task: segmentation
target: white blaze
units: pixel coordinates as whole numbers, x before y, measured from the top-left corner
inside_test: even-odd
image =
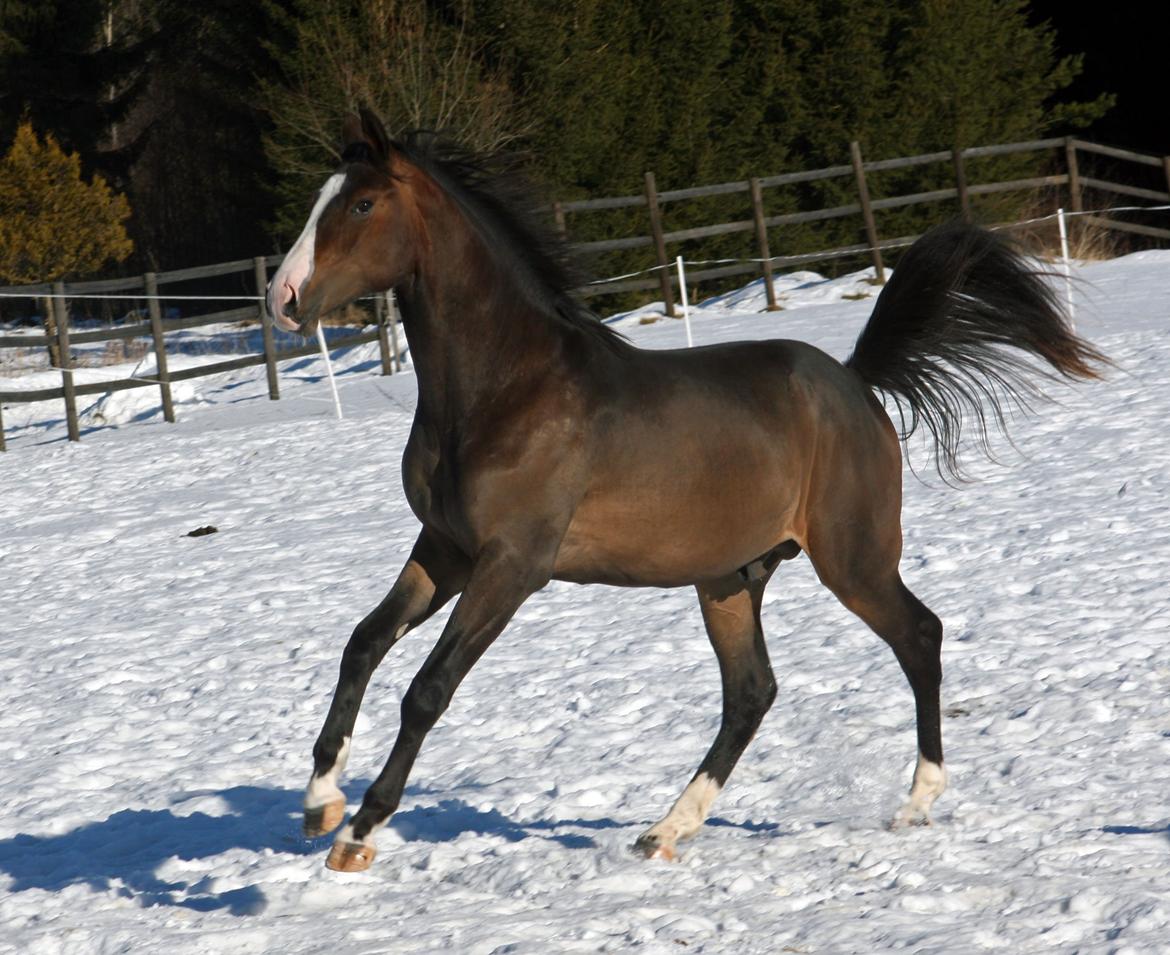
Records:
[[[284,314],[284,306],[295,297],[299,299],[302,289],[313,273],[315,246],[315,234],[319,217],[328,203],[339,193],[345,180],[345,174],[337,173],[329,178],[321,189],[303,231],[268,285],[267,304],[270,313],[280,327],[290,331],[298,331],[298,325]]]

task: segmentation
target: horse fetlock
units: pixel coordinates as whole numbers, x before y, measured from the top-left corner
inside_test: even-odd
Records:
[[[338,785],[338,781],[347,763],[350,751],[350,737],[345,737],[331,761],[325,754],[326,747],[319,743],[315,750],[315,762],[317,767],[310,779],[303,802],[304,814],[304,831],[306,836],[315,837],[331,831],[340,824],[345,814],[346,800]]]
[[[334,744],[323,735],[323,738],[318,740],[313,750],[314,768],[313,777],[309,784],[311,788],[314,781],[321,780],[327,785],[336,785],[337,780],[346,767],[351,749],[351,736],[343,736],[339,744]]]
[[[677,842],[692,838],[701,830],[710,809],[721,788],[720,783],[703,771],[695,777],[672,807],[669,813],[643,834],[635,843],[635,848],[648,858],[675,859]]]
[[[930,811],[935,801],[946,789],[948,776],[944,765],[930,760],[919,754],[909,798],[896,814],[891,824],[891,828],[903,828],[911,826],[923,826],[931,824]]]

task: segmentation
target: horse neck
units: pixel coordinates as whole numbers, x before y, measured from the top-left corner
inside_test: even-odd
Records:
[[[536,375],[554,373],[562,359],[565,334],[556,322],[531,303],[519,287],[520,280],[502,265],[454,201],[441,194],[420,218],[424,232],[414,243],[421,257],[413,276],[396,290],[418,380],[420,410],[445,418],[470,413],[478,403]]]

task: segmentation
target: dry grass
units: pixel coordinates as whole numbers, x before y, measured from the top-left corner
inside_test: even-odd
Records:
[[[1055,203],[1059,200],[1049,192],[1040,191],[1018,215],[1019,221],[1040,220],[1022,228],[1010,230],[1010,235],[1029,252],[1049,262],[1060,261],[1062,254],[1058,220],[1055,216]],[[1081,261],[1102,261],[1116,258],[1134,250],[1132,236],[1088,221],[1088,217],[1068,215],[1066,209],[1066,221],[1070,259]]]

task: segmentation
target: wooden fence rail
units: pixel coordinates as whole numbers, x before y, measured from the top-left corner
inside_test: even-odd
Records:
[[[1087,190],[1157,203],[1170,203],[1170,157],[1156,157],[1067,137],[953,150],[881,160],[864,160],[859,143],[851,143],[849,164],[660,192],[652,172],[646,173],[643,194],[557,202],[552,211],[558,230],[567,234],[566,217],[611,210],[645,208],[647,233],[575,244],[583,254],[653,248],[656,266],[635,275],[594,283],[579,290],[584,298],[658,289],[667,315],[674,315],[675,276],[669,246],[724,235],[754,233],[757,257],[727,262],[700,263],[687,272],[688,281],[696,283],[755,273],[763,279],[769,308],[777,308],[772,269],[868,254],[879,283],[885,277],[882,252],[906,246],[917,237],[881,238],[875,213],[917,205],[956,201],[961,215],[970,218],[973,197],[1056,188],[1067,196],[1066,208],[1082,214]],[[0,348],[48,348],[61,375],[60,387],[0,392],[0,451],[5,450],[2,404],[62,399],[70,440],[81,437],[76,398],[140,387],[158,387],[165,420],[175,421],[171,383],[265,364],[270,399],[279,399],[278,362],[316,353],[316,344],[279,350],[263,298],[268,270],[279,265],[284,256],[278,254],[128,277],[0,288],[0,297],[45,298],[47,327],[40,335],[0,335]],[[193,328],[258,320],[262,330],[263,352],[174,370],[168,366],[167,334]],[[153,375],[78,384],[71,349],[78,345],[125,340],[149,336],[157,360]],[[220,298],[255,299],[254,303],[183,318],[163,318],[161,303],[169,298],[161,286],[232,276],[237,274],[253,294]],[[857,216],[866,241],[813,253],[773,255],[769,229]],[[767,215],[767,189],[852,177],[856,201],[832,207]],[[71,328],[68,299],[120,295],[147,300],[147,319],[103,329],[81,331]],[[743,193],[750,200],[751,218],[667,231],[671,203]],[[1036,152],[1053,152],[1063,173],[988,183],[971,182],[971,159]],[[947,165],[954,186],[905,195],[870,196],[869,175],[930,165]],[[374,329],[330,342],[331,349],[378,341],[383,375],[402,368],[393,311],[380,296],[376,302]],[[1085,153],[1159,169],[1166,191],[1083,175],[1078,154]],[[1093,213],[1082,217],[1088,225],[1170,241],[1170,229]],[[171,302],[194,297],[171,294]]]

